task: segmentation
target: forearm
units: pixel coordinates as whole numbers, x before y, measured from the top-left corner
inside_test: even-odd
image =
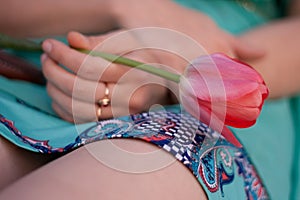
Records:
[[[59,34],[64,34],[71,30],[77,30],[86,33],[97,33],[111,29],[116,26],[115,20],[111,14],[110,4],[109,1],[103,0],[88,0],[84,1],[80,0],[64,0],[60,1],[56,0],[28,0],[24,1],[14,0],[7,1],[1,0],[0,15],[0,31],[17,36],[23,36],[32,37],[45,36]]]
[[[291,18],[287,18],[256,29],[241,35],[240,39],[261,47],[265,49],[266,55],[260,58],[253,60],[244,60],[247,62],[259,71],[264,78],[270,90],[270,98],[276,98],[295,94],[300,92],[300,58],[299,54],[300,38],[300,18],[298,17]]]

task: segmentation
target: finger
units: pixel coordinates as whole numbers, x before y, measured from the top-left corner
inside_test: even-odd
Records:
[[[68,32],[67,39],[71,47],[76,48],[88,49],[91,50],[102,44],[101,43],[107,38],[109,38],[109,34],[104,34],[97,36],[86,36],[80,33],[75,31]],[[113,53],[113,52],[111,52],[109,53]]]
[[[145,76],[149,73],[124,65],[115,63],[108,62],[108,60],[105,64],[102,59],[97,57],[89,56],[88,56],[82,64],[76,73],[78,76],[84,79],[94,81],[98,81],[111,83],[115,83],[119,81],[127,72],[131,70],[135,70],[137,74],[142,75],[140,76]],[[131,52],[131,53],[127,55],[122,55],[125,57],[139,61],[142,63],[148,63],[144,60],[150,61],[154,59],[151,57],[144,52],[140,51],[136,51],[138,52]]]
[[[251,43],[241,39],[236,39],[234,40],[233,41],[233,46],[235,54],[239,59],[244,60],[252,60],[257,59],[264,56],[266,52],[265,51],[264,49],[252,44]]]
[[[47,91],[53,102],[53,108],[58,115],[69,122],[82,123],[100,120],[107,119],[114,117],[118,117],[124,115],[124,109],[118,105],[113,108],[110,104],[107,106],[103,106],[99,107],[96,103],[88,103],[77,100],[66,95],[53,85],[54,84],[49,83],[47,85]],[[99,116],[97,111],[100,107],[101,111]]]
[[[109,96],[110,99],[111,93],[114,89],[114,84],[99,82],[90,81],[76,77],[75,75],[68,72],[59,66],[50,59],[44,56],[43,61],[43,72],[48,81],[53,84],[60,90],[68,96],[73,98],[77,100],[83,101],[89,103],[94,103],[105,96],[106,96],[105,91],[107,87],[109,91]]]
[[[87,118],[81,115],[77,116],[74,117],[73,114],[64,109],[63,107],[54,101],[52,103],[52,107],[54,111],[58,114],[58,116],[65,120],[69,122],[78,124],[87,123],[92,121],[96,121],[108,119],[112,118],[112,116],[113,116],[110,108],[109,107],[101,108],[100,115],[101,116],[98,116],[97,109],[99,109],[99,107],[95,107],[95,113],[91,116]],[[93,120],[90,120],[91,119]]]
[[[110,62],[98,57],[87,56],[86,54],[81,53],[76,50],[70,48],[64,44],[58,41],[49,39],[43,42],[43,50],[48,54],[46,55],[56,62],[66,67],[76,74],[80,77],[84,79],[96,81],[101,80],[107,82],[116,82],[128,69],[128,68],[117,64],[113,64]]]
[[[74,81],[76,76],[73,74],[65,70],[61,67],[56,64],[58,63],[56,63],[45,54],[43,55],[42,56],[42,69],[43,73],[47,80],[53,84],[57,87],[62,91],[70,96],[71,96],[73,89]]]
[[[96,114],[96,105],[83,102],[75,100],[70,97],[66,95],[58,89],[52,84],[48,82],[47,87],[47,91],[52,100],[57,106],[55,111],[58,111],[58,115],[59,113],[64,119],[68,119],[69,122],[71,117],[72,118],[74,122],[87,122],[94,121],[97,119]]]
[[[158,104],[162,105],[166,104],[167,88],[164,87],[160,85],[153,84],[149,84],[141,87],[133,93],[130,99],[129,107],[130,109],[130,113],[137,113],[143,111],[148,111],[153,105]]]
[[[137,35],[133,35],[131,31],[116,31],[98,36],[91,36],[87,37],[77,32],[70,32],[68,35],[68,40],[71,46],[78,48],[91,49],[96,48],[93,50],[100,51],[110,53],[117,55],[121,55],[135,60],[141,60],[142,63],[147,63],[143,60],[147,60],[149,62],[154,58],[152,54],[148,52],[150,49],[143,49],[143,44],[138,40]],[[112,81],[116,82],[120,77],[130,69],[128,66],[123,67],[119,64],[111,64],[104,73],[102,80],[107,82]]]
[[[63,93],[57,88],[52,84],[48,82],[46,88],[48,95],[51,97],[52,101],[53,102],[54,102],[58,105],[59,105],[61,109],[65,110],[66,113],[72,114],[72,99],[68,96]]]
[[[42,43],[42,47],[45,53],[47,53],[47,56],[54,60],[56,62],[67,67],[74,72],[78,71],[78,69],[84,60],[86,56],[86,55],[75,50],[56,40],[51,39],[47,39]]]
[[[142,42],[138,39],[138,35],[135,33],[134,35],[132,31],[116,30],[118,31],[113,31],[106,34],[102,34],[97,36],[85,36],[78,32],[70,32],[67,37],[70,45],[71,46],[75,48],[81,48],[99,51],[103,51],[109,53],[120,55],[121,54],[125,54],[134,50],[144,47]]]
[[[111,95],[114,90],[115,84],[113,84],[102,82],[96,82],[88,81],[83,79],[77,78],[74,83],[72,94],[70,95],[71,97],[77,100],[83,101],[87,103],[95,103],[99,101],[101,99],[106,98],[111,99]]]
[[[72,114],[68,112],[61,107],[57,103],[53,101],[52,103],[52,107],[55,112],[56,112],[58,116],[66,121],[73,123],[74,123],[74,120]]]
[[[90,49],[94,48],[95,47],[91,45],[90,41],[87,37],[83,35],[78,32],[72,31],[73,32],[69,32],[67,36],[67,39],[71,47],[75,48]]]

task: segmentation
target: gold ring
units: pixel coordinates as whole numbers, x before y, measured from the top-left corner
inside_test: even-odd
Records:
[[[99,106],[96,111],[97,120],[99,121],[102,119],[100,119],[102,112],[102,110],[100,106]]]
[[[107,84],[104,85],[106,85],[105,92],[105,96],[108,96],[109,94],[109,87],[108,89]]]
[[[97,104],[101,107],[103,106],[104,107],[108,106],[110,103],[109,94],[109,90],[107,86],[107,84],[105,84],[106,86],[105,91],[104,95],[105,94],[103,98],[99,100],[98,100]]]

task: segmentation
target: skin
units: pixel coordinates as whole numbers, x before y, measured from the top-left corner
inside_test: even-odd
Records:
[[[223,52],[229,55],[236,57],[240,55],[253,59],[261,56],[262,52],[256,48],[249,46],[247,42],[241,42],[236,38],[217,27],[215,23],[208,17],[201,13],[184,8],[170,1],[163,1],[159,9],[163,16],[160,18],[153,17],[153,19],[148,17],[151,13],[157,2],[153,1],[144,1],[147,5],[146,9],[142,10],[134,6],[129,14],[119,7],[125,6],[123,1],[118,2],[112,6],[117,17],[121,19],[120,23],[129,28],[138,28],[144,26],[151,26],[167,28],[185,34],[193,39],[205,49],[208,53],[217,52]],[[115,87],[120,88],[119,91],[125,91],[121,87],[125,88],[129,87],[130,81],[123,84],[119,82],[119,78],[127,72],[122,66],[113,64],[105,74],[95,83],[95,77],[83,74],[82,78],[93,82],[94,85],[100,83],[95,93],[96,98],[83,103],[84,101],[76,98],[72,101],[79,107],[84,107],[81,119],[72,119],[72,111],[73,107],[68,106],[72,100],[73,90],[75,76],[68,83],[65,88],[65,76],[57,76],[55,71],[59,71],[60,74],[72,74],[58,67],[58,63],[68,67],[72,72],[77,73],[86,56],[75,51],[63,44],[53,40],[46,40],[43,45],[46,56],[42,56],[43,67],[43,71],[48,80],[47,87],[49,95],[53,98],[53,109],[64,119],[69,121],[84,122],[95,118],[95,100],[99,99],[103,96],[104,87],[103,82],[108,82],[110,90]],[[120,116],[128,114],[128,106],[131,113],[140,112],[146,110],[154,103],[161,104],[166,103],[161,100],[169,97],[167,91],[154,85],[149,86],[138,89],[129,101],[116,103],[115,110],[113,115],[111,107],[104,108],[101,117],[105,119],[114,116]],[[185,61],[175,55],[165,54],[161,52],[154,52],[150,50],[142,50],[138,52],[132,52],[125,56],[147,63],[160,63],[167,66],[171,66],[178,73],[182,73],[190,60],[200,55],[199,51],[192,48],[188,48],[184,45],[178,45],[179,51],[184,53],[189,60]],[[92,49],[96,46],[120,33],[120,31],[113,31],[108,34],[104,34],[99,36],[85,37],[75,33],[69,33],[68,40],[70,45],[77,48]],[[98,59],[100,61],[91,65],[90,69],[98,69],[91,72],[96,74],[100,70],[104,70],[107,64],[104,60]],[[106,45],[102,51],[120,55],[120,47],[112,49]],[[177,85],[170,82],[165,82],[164,85],[174,91],[178,90]],[[147,80],[158,79],[146,73],[137,72],[143,77],[148,76]],[[137,48],[142,47],[137,38],[131,39]],[[183,25],[179,20],[184,17],[189,18],[189,23]],[[137,86],[140,85],[140,81],[133,81]],[[198,24],[203,25],[195,28],[194,24]],[[126,94],[119,92],[120,96],[126,96]],[[111,77],[111,79],[106,80],[102,77]],[[149,54],[152,58],[144,57]],[[98,68],[102,62],[102,69]],[[151,98],[148,98],[147,94],[151,94]],[[139,20],[134,20],[136,16]],[[170,41],[170,46],[174,43]],[[123,98],[113,98],[118,100]],[[118,46],[126,46],[127,44]],[[158,91],[154,93],[150,91]],[[173,101],[177,101],[176,97]],[[136,37],[143,37],[139,35]],[[134,80],[134,78],[129,79]]]
[[[55,198],[64,199],[102,199],[109,200],[124,199],[124,195],[128,199],[136,200],[141,199],[170,199],[179,200],[187,198],[190,199],[207,199],[201,187],[195,178],[187,168],[179,162],[175,162],[163,168],[146,173],[142,173],[138,174],[119,171],[107,166],[97,159],[88,151],[89,145],[85,148],[81,148],[69,154],[46,165],[8,187],[0,193],[0,199],[38,199],[42,195],[44,199],[51,199]],[[138,153],[139,151],[144,153],[157,151],[157,147],[144,142],[124,139],[113,142],[118,146],[127,151]],[[160,151],[158,157],[163,155],[173,157],[164,151]],[[107,141],[101,141],[94,144],[99,146],[104,145]]]
[[[12,0],[13,1],[0,0],[1,5],[0,12],[3,17],[0,20],[0,31],[18,37],[42,37],[54,35],[61,35],[65,34],[71,30],[77,30],[86,33],[98,33],[112,29],[118,26],[112,15],[109,1],[103,0],[89,0],[85,1],[75,0],[53,1],[49,0],[28,0],[24,1]]]
[[[61,27],[47,33],[64,33],[71,29],[78,30],[83,33],[94,32],[100,32],[110,30],[117,26],[127,29],[146,26],[153,26],[170,28],[189,35],[202,45],[209,53],[216,52],[223,52],[248,62],[261,73],[270,89],[270,98],[277,98],[294,94],[300,90],[298,67],[299,59],[298,53],[299,39],[299,1],[295,1],[290,11],[291,15],[285,19],[279,20],[236,37],[221,30],[206,15],[183,8],[169,1],[160,1],[160,8],[154,7],[159,3],[154,1],[143,1],[144,10],[133,0],[129,1],[109,1],[111,5],[103,6],[102,14],[106,13],[113,25],[97,29],[80,26],[71,25],[66,28]],[[11,185],[1,192],[0,199],[27,197],[34,200],[32,194],[50,193],[54,196],[74,197],[74,192],[78,198],[93,195],[107,199],[121,199],[125,193],[131,195],[131,199],[147,198],[152,199],[166,195],[161,185],[156,185],[158,176],[165,187],[174,184],[179,184],[167,189],[168,199],[180,199],[188,193],[190,199],[206,199],[205,195],[202,189],[194,178],[181,163],[175,162],[171,165],[153,173],[140,175],[120,173],[99,163],[83,147],[63,157],[54,161]],[[53,100],[53,109],[65,120],[74,121],[71,116],[72,108],[67,106],[72,99],[71,93],[76,71],[86,56],[54,40],[48,40],[42,45],[46,53],[42,59],[43,71],[48,80],[47,89]],[[95,120],[95,100],[103,97],[105,86],[102,81],[108,82],[109,89],[113,91],[116,86],[126,88],[126,85],[134,85],[135,81],[131,76],[119,86],[116,80],[129,70],[119,65],[114,65],[106,72],[107,76],[96,80],[87,74],[81,74],[80,78],[87,81],[96,87],[95,97],[90,97],[88,101],[75,96],[74,100],[83,107],[85,114],[75,121],[80,122]],[[129,102],[130,112],[137,112],[148,109],[153,103],[169,103],[164,100],[169,94],[165,88],[152,85],[136,90]],[[2,180],[2,185],[6,185],[48,161],[44,161],[37,164],[31,160],[31,156],[26,157],[22,149],[14,150],[8,147],[7,141],[3,140],[1,144],[1,149],[6,148],[7,152],[1,158],[1,164],[3,160],[10,166],[15,162],[9,155],[16,155],[16,160],[20,162],[19,166],[29,165],[23,172],[20,168],[12,170],[7,166],[1,173],[14,178]],[[172,55],[164,54],[159,57],[155,51],[130,52],[127,56],[145,62],[156,62],[171,66],[178,72],[183,72],[186,62]],[[97,36],[86,37],[74,32],[70,33],[68,37],[69,42],[72,46],[90,49],[118,32],[113,31],[108,34],[104,34]],[[139,152],[147,147],[151,152],[157,148],[149,144],[133,140],[119,140],[119,144],[125,149],[135,147],[132,152]],[[32,33],[26,32],[20,36],[34,36],[43,35],[50,26],[40,31],[32,29]],[[160,13],[164,14],[163,21],[152,14],[152,10],[147,8],[161,9]],[[102,118],[108,118],[112,116],[111,108],[106,106],[103,110]],[[113,186],[118,186],[122,190],[115,196],[108,196]],[[181,17],[190,18],[190,23],[179,24]],[[116,110],[119,116],[128,112],[121,107]],[[107,63],[99,58],[97,65],[103,68]],[[130,191],[137,185],[145,186],[139,190]],[[70,69],[72,73],[62,69],[59,64],[63,65]],[[121,53],[116,49],[106,49],[112,53]],[[152,97],[146,96],[150,91],[156,91]],[[201,23],[201,30],[192,25]],[[154,192],[146,190],[154,185]],[[167,82],[163,82],[169,87],[176,87]],[[87,174],[81,173],[83,169],[88,169]],[[126,6],[130,6],[131,12],[127,12]],[[53,194],[53,188],[57,188],[61,188]],[[178,177],[182,178],[182,182],[175,181]],[[49,181],[40,177],[51,177]],[[129,103],[119,102],[121,106]],[[16,170],[21,172],[14,176]],[[112,77],[108,80],[104,80],[105,77]],[[74,178],[82,181],[74,182]],[[93,187],[101,185],[101,189]],[[92,23],[89,27],[95,27]],[[17,32],[16,28],[11,32]],[[175,188],[182,188],[180,191]],[[142,79],[146,79],[144,74]],[[14,188],[18,188],[18,193]]]
[[[300,18],[297,16],[292,16],[282,20],[275,21],[265,26],[256,29],[242,35],[239,39],[247,41],[255,45],[261,45],[266,52],[264,56],[258,59],[253,59],[245,58],[244,60],[257,69],[262,75],[270,91],[270,95],[269,98],[279,98],[289,96],[296,94],[300,91],[300,87],[299,80],[300,80],[299,69],[300,58],[297,56],[300,42]],[[285,38],[284,40],[279,38]]]
[[[11,183],[12,183],[24,175],[30,172],[40,166],[54,159],[56,156],[46,156],[41,154],[35,153],[22,149],[11,143],[2,137],[0,137],[0,148],[1,146],[0,157],[1,163],[0,167],[1,175],[0,186],[0,190]]]
[[[151,80],[159,84],[165,85],[165,81],[152,75],[136,70],[132,73],[128,73],[129,69],[123,66],[116,64],[112,64],[106,69],[108,62],[99,58],[91,58],[91,62],[86,61],[90,69],[90,65],[94,70],[90,72],[84,69],[81,65],[86,57],[86,55],[76,51],[59,42],[54,40],[43,43],[43,47],[45,51],[52,52],[51,55],[45,53],[42,57],[43,69],[44,73],[48,80],[47,86],[47,90],[53,101],[53,109],[62,117],[67,120],[80,123],[95,120],[95,100],[103,98],[106,84],[110,91],[110,99],[113,92],[115,95],[112,105],[116,105],[112,111],[111,105],[102,109],[101,119],[109,118],[113,115],[118,116],[124,115],[127,111],[127,106],[132,113],[140,112],[143,109],[147,109],[156,102],[162,104],[166,102],[167,88],[153,84],[147,85],[143,84],[143,80]],[[93,38],[88,43],[82,36],[77,33],[73,33],[69,35],[69,40],[73,46],[82,48],[83,46],[91,48],[100,43],[91,41],[95,39],[95,41],[103,40],[110,35]],[[153,55],[142,52],[126,54],[130,58],[143,56],[141,62],[154,62]],[[68,66],[72,72],[67,71],[58,66],[56,60],[61,59],[64,66]],[[84,108],[77,111],[81,114],[75,119],[73,119],[73,109]],[[136,92],[130,88],[142,85]],[[82,95],[81,89],[87,91],[85,95]],[[60,54],[61,50],[67,52],[67,54]],[[127,72],[128,76],[120,80]],[[77,73],[79,78],[77,79],[75,73]],[[74,89],[79,92],[73,93]],[[126,96],[131,97],[130,99],[126,99]],[[99,71],[103,73],[101,77]],[[157,92],[152,93],[153,89]],[[93,59],[97,61],[93,62]]]

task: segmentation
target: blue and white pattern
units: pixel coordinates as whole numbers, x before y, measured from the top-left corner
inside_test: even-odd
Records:
[[[0,122],[9,129],[13,137],[17,137],[22,142],[31,146],[32,150],[43,153],[65,152],[89,143],[105,139],[120,138],[135,138],[150,142],[162,148],[173,155],[189,169],[196,177],[210,197],[213,196],[219,199],[230,199],[226,192],[226,188],[233,187],[237,188],[236,190],[242,190],[242,195],[240,199],[268,199],[267,193],[255,169],[243,148],[237,147],[226,140],[223,136],[216,132],[187,113],[171,110],[173,111],[159,111],[147,113],[143,113],[117,119],[112,119],[91,124],[78,134],[74,134],[71,141],[62,146],[54,146],[49,144],[56,144],[51,139],[43,140],[24,135],[15,127],[12,121],[0,115]]]

